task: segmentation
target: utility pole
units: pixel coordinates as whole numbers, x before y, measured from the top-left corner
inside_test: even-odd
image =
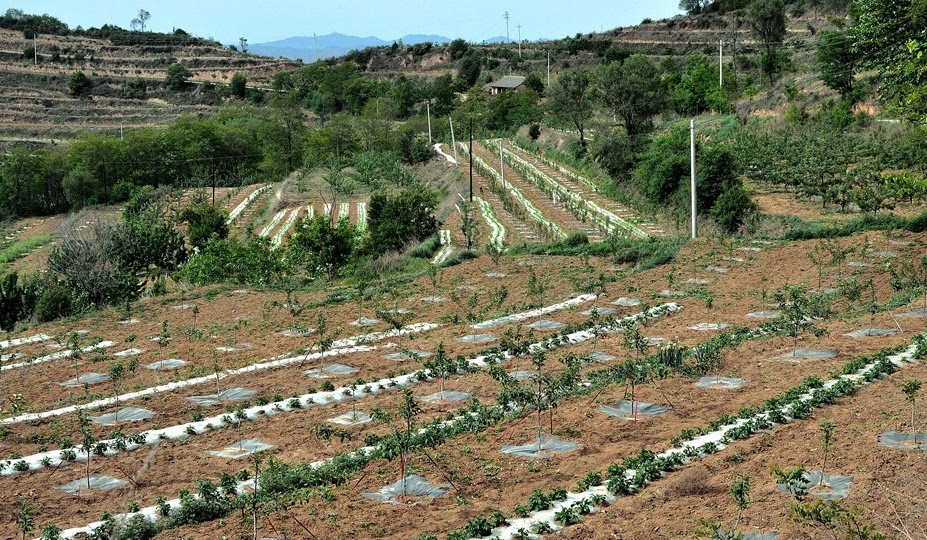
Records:
[[[723,40],[720,40],[719,45],[719,87],[723,88]]]
[[[455,138],[452,118],[449,114],[448,118],[450,126],[450,130],[452,139],[452,146],[454,154],[455,163],[459,164]]]
[[[695,141],[695,132],[694,119],[690,119],[690,163],[691,177],[690,181],[691,199],[691,238],[694,239],[697,237],[697,218],[696,213],[697,209],[696,190],[696,164]]]
[[[549,89],[550,85],[550,53],[548,50],[547,55],[547,86]]]
[[[433,143],[432,142],[432,133],[430,117],[430,100],[426,100],[426,109],[428,129],[429,144]]]
[[[522,25],[518,23],[517,27],[518,31],[518,50],[519,58],[522,58],[521,47],[522,42],[521,37],[520,30]]]
[[[319,58],[318,57],[317,44],[316,35],[317,34],[313,33],[314,52],[315,58],[315,62],[318,62]]]
[[[470,178],[469,189],[469,200],[471,204],[473,201],[473,151],[472,147],[473,141],[473,132],[472,115],[469,120],[469,137],[470,141],[469,148],[469,174]]]
[[[509,32],[509,14],[506,10],[506,12],[504,12],[503,16],[506,21],[506,40],[509,44],[510,43]]]
[[[34,65],[38,66],[37,65],[37,33],[34,32],[33,37],[34,47]]]

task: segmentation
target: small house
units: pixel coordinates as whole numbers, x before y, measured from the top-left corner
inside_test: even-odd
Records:
[[[515,91],[522,87],[524,85],[525,77],[519,76],[512,76],[510,75],[489,83],[483,86],[482,90],[493,96],[498,95],[504,92]]]

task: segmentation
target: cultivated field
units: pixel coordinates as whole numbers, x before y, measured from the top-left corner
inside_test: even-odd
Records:
[[[538,503],[536,491],[564,487],[580,522],[556,534],[564,538],[676,538],[690,536],[700,518],[730,522],[734,503],[723,494],[741,472],[751,475],[755,502],[744,514],[741,530],[800,538],[808,535],[785,516],[789,495],[776,491],[769,465],[821,467],[817,423],[826,417],[838,423],[827,472],[854,477],[846,502],[861,506],[868,521],[895,523],[918,508],[908,500],[924,472],[920,452],[877,447],[876,436],[887,430],[908,430],[910,410],[898,387],[902,379],[927,376],[922,365],[898,358],[898,371],[783,424],[787,417],[740,442],[712,447],[637,492],[614,499],[605,487],[578,483],[595,471],[611,486],[607,466],[648,449],[658,453],[683,444],[687,430],[716,431],[748,407],[756,407],[815,376],[826,382],[848,362],[887,347],[907,347],[923,328],[922,299],[898,300],[891,289],[885,262],[904,268],[922,254],[927,235],[867,233],[836,241],[831,247],[849,254],[837,263],[814,264],[808,256],[819,242],[733,243],[703,239],[686,246],[672,265],[638,271],[604,258],[504,255],[498,263],[484,256],[402,285],[375,284],[368,299],[347,288],[294,296],[223,286],[178,291],[120,310],[109,310],[71,321],[34,327],[3,342],[2,394],[6,399],[2,424],[2,513],[11,516],[20,499],[34,502],[38,523],[81,529],[105,511],[117,513],[136,507],[155,515],[158,500],[170,501],[197,482],[254,468],[244,441],[255,439],[269,446],[261,455],[291,465],[339,460],[331,480],[313,479],[300,490],[278,495],[290,508],[266,506],[259,512],[258,527],[262,536],[339,538],[358,537],[412,538],[428,532],[443,537],[501,509],[514,526],[494,531],[504,538],[553,516],[554,511],[532,512],[515,522],[518,507]],[[642,353],[629,345],[616,321],[649,312],[637,325],[652,353],[672,342],[692,348],[721,333],[741,336],[722,349],[721,362],[703,375],[734,378],[744,385],[734,389],[696,387],[699,376],[667,367],[637,382],[634,399],[666,408],[662,414],[631,419],[610,417],[599,407],[632,398],[624,381],[600,382]],[[540,371],[545,380],[563,375],[570,357],[578,360],[578,381],[591,381],[595,392],[572,386],[541,419],[542,432],[582,446],[536,459],[501,453],[504,445],[529,445],[537,436],[537,421],[531,408],[498,409],[498,399],[514,380],[535,389],[538,369],[531,356],[494,353],[502,343],[540,343],[559,334],[569,338],[546,341],[547,359]],[[378,456],[347,464],[343,456],[394,432],[391,426],[365,417],[378,409],[395,412],[404,399],[400,387],[409,389],[422,410],[414,418],[418,430],[436,419],[480,418],[480,424],[448,433],[444,444],[413,446],[404,459]],[[789,283],[830,291],[837,315],[818,323],[829,335],[800,334],[796,347],[829,352],[821,358],[792,357],[793,340],[768,324],[778,309],[772,292]],[[114,478],[117,487],[64,492],[62,486],[86,478],[77,406],[97,417],[129,407],[145,410],[146,419],[91,423],[90,436],[108,443],[100,456],[90,452],[89,473]],[[408,496],[395,505],[362,497],[400,479],[402,470],[448,490],[437,498]],[[157,538],[251,535],[251,512],[241,522],[237,511],[226,518],[163,532]],[[416,374],[441,346],[449,358],[466,357],[446,379]],[[323,359],[318,352],[317,313],[323,313],[332,342]],[[853,279],[874,286],[848,301],[841,284]],[[298,206],[265,223],[274,239]],[[135,366],[116,382],[104,380],[115,362]],[[259,185],[238,191],[224,203],[237,208]],[[891,330],[885,337],[844,335],[865,328]],[[595,496],[598,510],[587,516],[577,501]],[[482,405],[463,412],[453,400],[474,398]],[[528,190],[528,181],[506,171],[506,181]],[[554,213],[539,194],[530,194],[537,206]],[[608,282],[600,288],[587,286],[600,275]],[[551,220],[565,225],[570,218],[562,211]],[[14,525],[7,521],[3,536],[14,536]],[[357,214],[357,204],[349,203],[349,220]],[[863,361],[846,373],[868,369]],[[500,372],[514,376],[502,385]]]

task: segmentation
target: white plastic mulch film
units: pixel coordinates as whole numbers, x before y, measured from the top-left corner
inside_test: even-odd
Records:
[[[126,407],[114,413],[105,414],[100,416],[91,416],[90,419],[95,423],[105,426],[112,426],[122,421],[133,422],[145,420],[155,417],[155,413],[149,410],[135,407]]]
[[[399,480],[382,488],[378,491],[373,493],[364,493],[361,495],[365,498],[393,504],[400,504],[405,497],[426,497],[434,499],[446,493],[447,488],[435,485],[429,482],[423,477],[416,475],[409,475],[403,480]]]
[[[266,443],[256,438],[240,441],[218,450],[205,451],[209,455],[229,459],[239,459],[256,453],[274,448],[274,445]]]
[[[533,441],[522,445],[506,445],[502,447],[501,452],[507,454],[525,458],[540,459],[546,459],[557,453],[566,453],[581,448],[581,444],[571,442],[560,439],[552,435],[542,434]]]
[[[189,401],[202,406],[218,405],[223,401],[242,401],[251,398],[258,392],[238,387],[222,391],[218,394],[212,394],[201,396],[192,396],[185,398]]]
[[[110,490],[124,485],[128,483],[127,481],[114,478],[113,477],[91,474],[89,478],[90,489],[95,489]],[[85,476],[59,487],[60,490],[71,494],[77,494],[82,491],[87,490],[88,480]]]
[[[668,408],[658,404],[642,402],[633,402],[626,399],[616,402],[600,406],[599,410],[607,415],[623,419],[629,419],[634,417],[636,411],[636,416],[654,416],[668,412]]]

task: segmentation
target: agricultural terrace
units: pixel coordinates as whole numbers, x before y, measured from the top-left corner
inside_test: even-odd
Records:
[[[158,535],[226,536],[251,530],[254,515],[263,534],[369,534],[390,538],[468,535],[486,518],[504,538],[549,518],[553,529],[561,528],[570,512],[552,516],[564,507],[576,510],[578,524],[564,531],[595,538],[628,521],[641,504],[666,537],[685,536],[701,519],[725,521],[732,512],[729,500],[688,513],[679,511],[705,491],[724,490],[741,472],[753,477],[755,505],[742,517],[741,530],[790,534],[798,530],[779,510],[790,497],[777,491],[767,466],[817,465],[816,428],[819,418],[834,418],[839,430],[827,470],[854,478],[846,500],[881,519],[890,493],[911,493],[883,471],[888,462],[902,470],[916,452],[880,449],[874,442],[884,430],[904,431],[909,422],[899,380],[924,376],[923,367],[904,356],[872,382],[849,395],[818,403],[819,408],[776,417],[765,430],[739,443],[722,438],[669,468],[666,479],[622,493],[604,468],[646,450],[663,453],[699,433],[710,434],[790,389],[866,368],[867,362],[846,363],[892,348],[905,351],[923,330],[923,299],[912,289],[898,287],[898,276],[917,262],[924,234],[871,232],[838,240],[764,243],[700,240],[684,246],[672,264],[651,268],[601,257],[506,255],[497,260],[484,256],[363,295],[349,288],[293,294],[218,286],[196,288],[59,323],[38,326],[3,341],[2,393],[15,397],[2,421],[4,512],[12,514],[20,497],[33,500],[38,523],[58,525],[69,535],[93,522],[95,516],[137,510],[168,529]],[[776,293],[800,284],[825,296],[832,311],[815,319],[818,337],[803,327],[794,335]],[[445,490],[436,498],[408,494],[391,505],[364,496],[401,479],[404,471]],[[575,446],[527,457],[540,432]],[[438,440],[403,439],[403,432],[434,429],[438,420],[446,427]],[[553,489],[553,508],[545,513],[536,497]],[[184,491],[215,499],[206,508],[184,497]],[[585,500],[606,511],[587,516],[575,502]],[[258,467],[256,510],[251,507],[254,467]],[[210,496],[201,480],[226,487]],[[607,412],[624,402],[630,407],[616,418]],[[522,454],[501,452],[507,446],[527,446]],[[328,471],[321,477],[299,463]],[[560,504],[560,487],[572,494]]]

